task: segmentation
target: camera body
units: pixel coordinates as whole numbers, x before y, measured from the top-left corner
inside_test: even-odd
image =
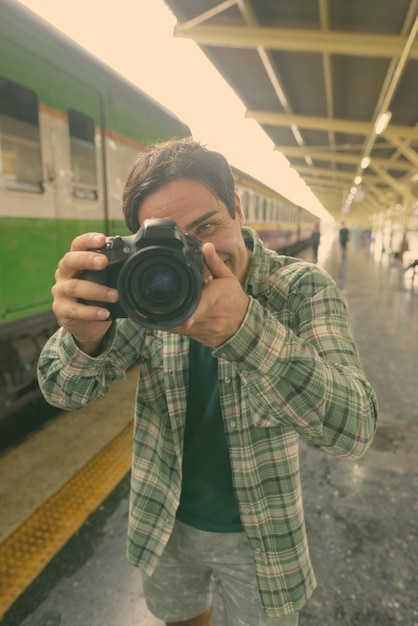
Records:
[[[110,262],[104,270],[87,270],[82,273],[81,278],[118,289],[119,301],[114,304],[82,299],[82,303],[103,306],[109,310],[111,318],[129,318],[145,327],[164,330],[178,326],[187,320],[194,312],[200,300],[202,288],[204,284],[204,259],[201,249],[201,241],[195,236],[188,234],[182,234],[175,222],[170,219],[146,219],[135,235],[123,237],[119,236],[109,237],[103,247],[91,250],[105,255]]]

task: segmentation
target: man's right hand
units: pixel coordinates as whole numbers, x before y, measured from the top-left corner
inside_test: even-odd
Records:
[[[56,284],[51,289],[53,296],[53,310],[60,324],[71,334],[82,351],[88,354],[92,354],[96,352],[100,345],[104,336],[111,325],[111,321],[103,321],[109,318],[109,311],[102,307],[82,304],[77,300],[82,299],[113,303],[118,300],[117,290],[89,281],[77,277],[82,270],[102,270],[108,265],[108,260],[105,255],[88,250],[92,248],[100,248],[105,244],[106,235],[98,233],[88,233],[77,237],[73,240],[70,251],[60,260],[55,275]]]

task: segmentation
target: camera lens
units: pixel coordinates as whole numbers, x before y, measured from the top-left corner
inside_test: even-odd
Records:
[[[177,251],[164,246],[152,245],[138,251],[127,260],[119,275],[118,286],[120,302],[128,317],[145,327],[157,329],[168,329],[180,325],[189,318],[196,308],[201,296],[202,280],[202,274],[185,256]]]
[[[148,299],[156,301],[160,303],[173,298],[178,290],[178,275],[170,268],[161,264],[157,264],[149,269],[142,279],[145,294]]]

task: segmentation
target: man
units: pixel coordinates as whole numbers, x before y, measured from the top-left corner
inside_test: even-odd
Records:
[[[79,298],[113,304],[119,297],[115,289],[77,278],[82,270],[103,269],[109,262],[105,255],[89,250],[105,244],[105,235],[90,233],[77,238],[57,269],[53,308],[62,327],[46,345],[39,361],[39,382],[49,403],[72,410],[103,397],[112,381],[123,379],[126,369],[139,359],[139,380],[136,405],[128,547],[128,560],[142,570],[146,600],[151,611],[169,625],[212,626],[210,581],[215,573],[222,591],[227,626],[296,626],[299,612],[316,587],[305,532],[298,461],[298,436],[331,454],[356,459],[368,448],[375,430],[377,411],[375,394],[366,380],[351,333],[345,304],[334,282],[319,267],[266,250],[254,231],[243,227],[244,217],[229,165],[223,156],[189,139],[158,145],[138,158],[129,175],[123,198],[124,217],[132,233],[148,218],[167,218],[202,241],[207,279],[196,311],[180,326],[166,331],[147,329],[125,318],[109,322],[106,307],[81,304]]]
[[[346,256],[347,242],[348,244],[349,236],[349,231],[344,222],[341,222],[341,227],[339,231],[339,238],[341,249],[342,259],[345,260]]]
[[[312,232],[312,237],[311,237],[313,252],[313,262],[316,263],[318,262],[318,252],[320,241],[321,234],[320,231],[319,224],[316,224]]]

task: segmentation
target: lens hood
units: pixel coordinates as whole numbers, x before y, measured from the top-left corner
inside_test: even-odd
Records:
[[[194,263],[194,259],[187,256],[182,249],[178,250],[161,245],[150,245],[135,252],[125,263],[119,275],[118,288],[120,303],[128,317],[145,327],[164,330],[175,327],[185,322],[194,312],[200,300],[203,283],[203,267]]]

